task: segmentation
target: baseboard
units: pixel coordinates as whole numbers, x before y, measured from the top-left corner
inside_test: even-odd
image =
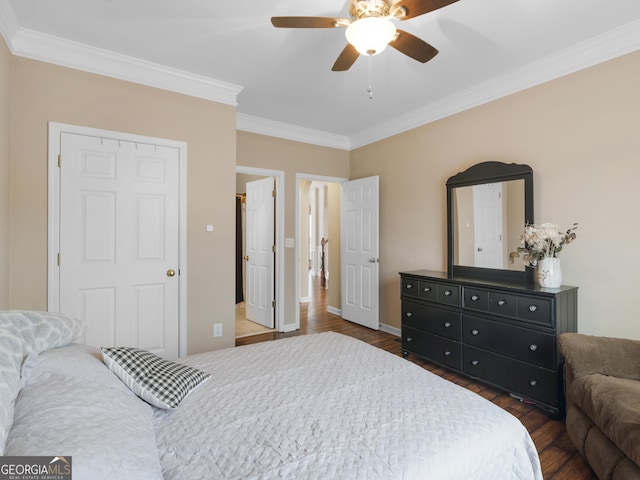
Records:
[[[281,332],[286,333],[291,332],[297,330],[297,329],[295,324],[286,324],[284,325],[283,325],[280,331]]]
[[[311,297],[301,297],[300,299],[300,303],[309,303],[311,301]]]
[[[401,331],[399,328],[384,324],[380,323],[379,328],[380,330],[398,337],[401,337]]]
[[[331,306],[327,306],[327,312],[334,314],[338,316],[341,316],[341,309],[336,308]]]

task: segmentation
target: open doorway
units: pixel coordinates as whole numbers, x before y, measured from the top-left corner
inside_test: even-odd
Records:
[[[298,173],[296,177],[296,257],[298,261],[296,271],[296,291],[298,307],[296,309],[296,327],[300,327],[300,307],[318,296],[314,289],[322,289],[322,295],[326,297],[326,310],[331,313],[341,315],[340,232],[340,199],[341,183],[347,179]]]
[[[283,182],[283,172],[245,167],[237,167],[236,184],[236,338],[280,330],[283,323],[281,319],[282,289],[280,285],[282,278],[282,255],[278,254],[284,233],[281,220],[283,207],[277,193]]]

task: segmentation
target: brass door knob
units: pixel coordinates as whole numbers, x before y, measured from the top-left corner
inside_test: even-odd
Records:
[[[176,272],[174,271],[176,270],[170,269],[168,271],[167,269],[166,275],[169,277],[171,277],[175,276]]]
[[[249,261],[249,256],[244,256],[244,260],[247,261]]]

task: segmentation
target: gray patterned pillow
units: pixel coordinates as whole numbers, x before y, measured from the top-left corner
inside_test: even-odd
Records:
[[[37,353],[66,345],[81,338],[84,331],[84,325],[82,321],[74,317],[60,313],[33,311],[16,310],[1,312],[2,316],[7,318],[20,332],[24,339],[25,356],[33,353]]]
[[[0,312],[0,455],[4,454],[5,443],[7,435],[13,423],[14,401],[18,391],[20,377],[21,365],[24,354],[24,341],[20,333],[13,323],[4,315]]]
[[[108,368],[114,373],[137,395],[150,404],[163,409],[176,409],[187,395],[203,382],[208,379],[210,375],[194,368],[165,360],[150,352],[132,347],[101,347],[104,361]]]

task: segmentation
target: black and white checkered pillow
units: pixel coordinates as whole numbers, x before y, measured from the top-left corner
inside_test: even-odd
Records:
[[[150,404],[163,409],[175,409],[190,392],[210,377],[210,375],[194,368],[165,360],[150,352],[136,348],[126,347],[102,347],[103,359],[108,368],[115,374],[137,395]]]

